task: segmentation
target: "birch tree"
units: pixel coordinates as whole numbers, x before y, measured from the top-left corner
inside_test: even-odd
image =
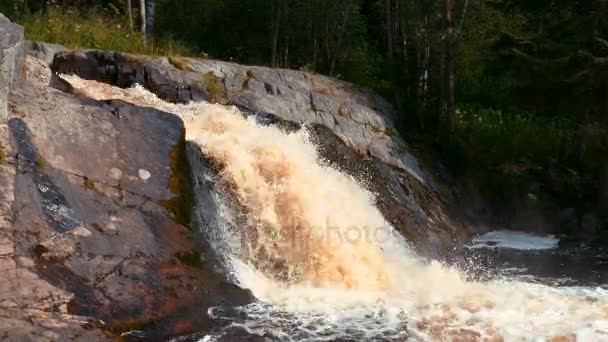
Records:
[[[146,2],[146,12],[145,10],[146,15],[145,17],[146,25],[145,29],[147,34],[150,35],[154,32],[156,8],[156,0],[145,0]]]
[[[144,44],[145,43],[147,42],[147,31],[146,26],[147,22],[146,15],[146,1],[144,0],[140,0],[140,23],[141,25],[140,30],[143,37]]]

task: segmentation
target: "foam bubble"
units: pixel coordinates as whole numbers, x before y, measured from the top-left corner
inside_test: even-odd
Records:
[[[492,231],[474,238],[467,247],[472,248],[507,248],[521,250],[539,250],[554,249],[558,247],[559,239],[553,235],[538,235],[524,232],[504,230],[500,230],[498,231]]]
[[[225,255],[240,286],[251,289],[259,302],[237,309],[242,315],[229,314],[230,318],[257,332],[269,331],[276,336],[302,341],[330,340],[338,338],[399,340],[406,336],[427,340],[453,340],[534,341],[560,337],[599,342],[608,335],[608,294],[602,288],[554,287],[505,279],[485,282],[469,281],[461,271],[440,264],[419,259],[404,240],[388,225],[375,205],[373,196],[353,179],[321,162],[305,131],[286,133],[244,117],[237,109],[205,103],[195,103],[184,105],[166,103],[140,87],[120,89],[71,76],[67,78],[78,92],[97,99],[118,98],[141,105],[151,106],[182,116],[187,129],[187,139],[196,142],[219,167],[221,180],[232,189],[244,211],[242,224],[226,224],[221,232],[227,241],[237,240],[241,242],[217,247]],[[554,248],[558,239],[501,232],[497,232],[475,240],[473,247],[492,242],[502,247],[531,249]],[[382,231],[382,239],[365,238],[378,229]],[[223,220],[232,220],[230,208],[223,208]],[[219,307],[210,311],[217,317],[228,314]],[[345,238],[354,231],[358,236]]]

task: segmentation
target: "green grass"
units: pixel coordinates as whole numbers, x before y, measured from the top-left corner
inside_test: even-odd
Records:
[[[183,59],[178,57],[171,56],[168,58],[168,62],[173,65],[176,69],[183,71],[192,71],[192,69],[188,66],[188,62],[187,61]]]
[[[217,77],[212,73],[214,72],[208,72],[202,75],[202,77],[207,91],[211,96],[215,96],[218,95],[219,91],[217,84]]]
[[[161,38],[151,39],[145,44],[141,34],[137,32],[130,33],[125,20],[121,18],[114,19],[105,14],[81,14],[74,10],[67,10],[56,8],[51,8],[45,13],[39,13],[17,17],[15,21],[24,26],[27,39],[54,43],[63,45],[71,49],[90,48],[127,52],[138,54],[176,56],[186,56],[195,54],[192,50],[182,43],[173,39]]]

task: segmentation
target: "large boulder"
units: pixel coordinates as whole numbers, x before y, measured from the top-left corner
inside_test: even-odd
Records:
[[[468,238],[468,232],[441,198],[440,191],[447,188],[438,185],[428,173],[424,172],[394,128],[394,111],[388,103],[374,93],[332,78],[298,71],[239,65],[232,63],[203,59],[151,57],[112,52],[90,50],[73,52],[61,52],[55,55],[51,68],[57,73],[74,73],[84,78],[126,87],[138,83],[169,102],[185,102],[200,100],[236,105],[244,111],[276,124],[291,126],[303,123],[309,126],[324,158],[337,167],[359,179],[377,195],[379,208],[385,216],[422,254],[433,257],[445,257],[461,246],[460,242]],[[202,171],[195,169],[194,178]]]
[[[326,161],[359,179],[378,196],[378,206],[388,220],[420,250],[431,256],[445,256],[467,233],[440,199],[440,187],[420,166],[394,128],[392,107],[376,94],[335,79],[291,70],[279,70],[208,60],[136,56],[121,53],[97,51],[70,52],[59,46],[33,42],[26,43],[27,56],[22,58],[22,29],[0,16],[0,99],[6,114],[0,116],[0,268],[6,276],[0,280],[0,337],[16,340],[106,340],[121,335],[155,340],[213,328],[220,323],[209,318],[207,309],[218,304],[233,306],[251,302],[251,294],[226,281],[219,261],[195,225],[213,226],[214,208],[209,195],[215,185],[202,175],[211,172],[200,150],[184,141],[184,125],[178,117],[156,109],[116,100],[98,101],[72,93],[52,72],[70,73],[124,87],[139,83],[167,101],[182,102],[201,100],[235,105],[266,122],[297,130],[305,122]]]
[[[8,115],[8,97],[11,91],[18,79],[20,74],[23,58],[23,47],[24,31],[22,27],[11,22],[4,16],[0,12],[0,124],[5,123]]]
[[[42,61],[47,64],[47,65],[51,63],[56,53],[64,51],[68,51],[68,49],[61,45],[57,44],[42,42],[26,40],[24,43],[24,51],[26,54],[36,58]]]
[[[280,121],[312,125],[325,158],[341,169],[362,180],[378,197],[378,204],[385,217],[399,230],[425,255],[435,257],[448,255],[468,237],[468,232],[441,198],[442,194],[451,192],[444,186],[440,186],[429,173],[424,171],[394,128],[394,111],[388,103],[374,93],[332,78],[298,71],[249,66],[205,59],[150,57],[112,52],[90,50],[73,52],[61,52],[55,55],[51,68],[58,73],[74,73],[84,78],[126,87],[138,83],[169,102],[185,102],[200,100],[236,105],[245,111],[261,116],[273,116]]]
[[[253,111],[272,113],[285,120],[321,124],[328,127],[360,155],[375,157],[385,163],[407,171],[422,183],[432,185],[432,179],[423,172],[405,143],[397,134],[393,121],[395,113],[392,107],[378,95],[349,83],[323,76],[295,70],[277,69],[255,66],[247,66],[214,60],[170,57],[146,57],[113,52],[91,50],[75,52],[61,52],[55,55],[52,65],[53,70],[60,73],[74,73],[84,78],[106,82],[123,87],[139,83],[169,102],[184,102],[200,100],[236,105]]]
[[[183,123],[177,116],[151,108],[145,108],[118,101],[99,102],[64,92],[49,86],[51,72],[43,62],[29,56],[25,60],[26,78],[13,87],[7,125],[0,125],[0,144],[2,151],[0,162],[0,268],[4,276],[0,280],[0,335],[4,339],[19,341],[70,340],[110,340],[124,334],[143,336],[149,340],[159,340],[216,325],[207,315],[207,308],[218,304],[237,305],[249,303],[252,299],[250,293],[231,284],[209,262],[201,238],[191,225],[193,199]]]

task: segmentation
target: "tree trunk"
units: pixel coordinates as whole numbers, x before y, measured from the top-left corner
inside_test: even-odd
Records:
[[[146,34],[150,35],[153,34],[154,28],[155,18],[156,0],[146,0],[146,30]]]
[[[282,0],[273,1],[273,6],[272,37],[272,58],[271,63],[272,67],[277,67],[277,54],[279,33],[280,25],[282,10]]]
[[[146,32],[147,34],[146,25],[146,4],[145,0],[140,0],[140,11],[141,27],[140,29],[143,37],[144,45],[146,42]]]
[[[391,0],[384,0],[385,18],[385,23],[386,27],[385,28],[386,32],[387,48],[388,56],[391,57],[393,56],[394,47],[393,46],[393,23],[391,9]]]
[[[417,70],[418,74],[418,79],[416,109],[421,128],[425,129],[425,122],[424,118],[427,110],[429,87],[429,74],[431,51],[429,28],[429,8],[427,0],[420,0],[421,17],[423,17],[422,24],[418,29],[418,66]]]
[[[400,34],[398,42],[400,43],[401,55],[402,70],[404,83],[405,87],[405,94],[407,99],[411,99],[410,98],[412,94],[411,80],[410,76],[411,74],[409,56],[409,39],[407,29],[407,20],[409,14],[407,10],[407,5],[401,6],[403,4],[401,0],[397,1],[397,9],[396,7],[397,17],[396,31]]]
[[[600,88],[601,97],[600,110],[600,120],[605,127],[608,127],[608,81],[604,80]]]
[[[315,1],[309,1],[309,5],[307,9],[307,20],[311,26],[309,31],[310,35],[310,41],[312,45],[312,60],[311,64],[312,70],[316,70],[317,60],[317,50],[318,46],[316,29],[317,31],[317,23],[316,12],[318,9],[316,5]]]
[[[132,35],[134,31],[134,27],[132,11],[132,0],[127,0],[127,9],[129,25],[129,29],[130,35]]]
[[[604,165],[601,171],[600,178],[599,204],[601,208],[605,209],[603,210],[608,210],[608,159],[604,164]]]
[[[465,2],[463,8],[462,13],[459,24],[458,23],[457,33],[459,34],[461,32],[464,21],[466,17],[469,1],[470,0],[465,0]]]
[[[284,32],[285,32],[284,41],[284,53],[283,64],[284,68],[288,68],[289,66],[289,32],[288,27],[285,27]],[[288,21],[289,16],[288,1],[281,1],[283,2],[284,18],[284,22],[287,23]]]
[[[330,66],[329,74],[334,77],[335,72],[335,68],[338,56],[340,52],[344,34],[345,34],[350,12],[350,1],[348,1],[345,7],[341,25],[339,29],[335,46],[332,56]]]
[[[442,0],[443,4],[442,4],[444,24],[444,75],[445,83],[444,88],[445,113],[447,121],[448,129],[451,133],[454,129],[455,103],[454,94],[455,90],[454,73],[454,36],[452,18],[452,9],[451,0]]]

